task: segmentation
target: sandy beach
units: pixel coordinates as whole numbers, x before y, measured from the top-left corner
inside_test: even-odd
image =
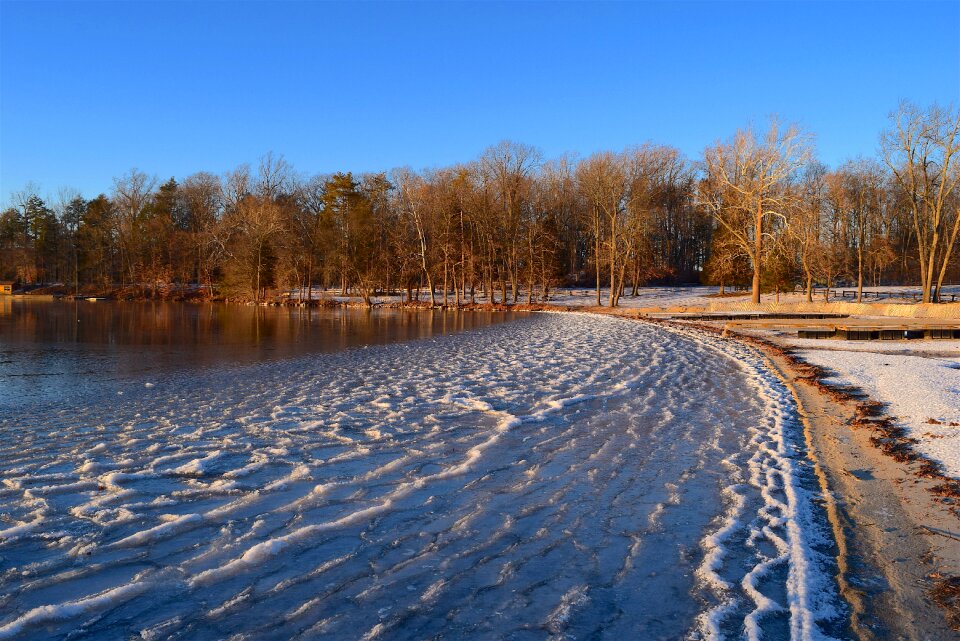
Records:
[[[930,596],[943,579],[960,575],[960,525],[954,504],[938,500],[933,490],[939,481],[918,476],[919,464],[898,463],[871,443],[869,429],[851,427],[857,415],[858,400],[842,402],[822,393],[792,362],[772,349],[764,349],[772,365],[789,384],[801,408],[811,452],[833,499],[828,509],[843,558],[837,560],[842,572],[839,580],[845,599],[851,604],[851,627],[864,639],[889,638],[925,640],[946,638],[945,613],[956,626],[958,609],[937,608]]]

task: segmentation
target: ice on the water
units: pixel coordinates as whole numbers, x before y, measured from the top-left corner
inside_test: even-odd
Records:
[[[626,320],[582,315],[541,314],[474,332],[178,377],[116,397],[111,393],[81,407],[50,408],[3,421],[0,445],[0,638],[61,639],[81,630],[93,636],[217,639],[244,633],[251,638],[425,638],[444,632],[459,638],[627,637],[681,638],[819,639],[843,630],[831,566],[832,544],[815,500],[819,491],[803,456],[801,431],[790,392],[751,348],[691,331],[670,331]]]

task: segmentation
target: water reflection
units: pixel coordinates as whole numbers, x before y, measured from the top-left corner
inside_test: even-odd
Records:
[[[272,308],[218,304],[95,302],[53,302],[0,298],[0,406],[56,400],[93,391],[105,383],[166,374],[172,371],[234,365],[345,349],[351,347],[420,339],[463,331],[513,319],[518,315],[500,312],[458,312],[340,309]]]

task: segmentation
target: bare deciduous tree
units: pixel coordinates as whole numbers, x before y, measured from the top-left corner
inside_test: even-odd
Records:
[[[805,298],[808,302],[812,301],[813,284],[817,268],[816,264],[822,252],[822,219],[827,170],[823,164],[814,162],[807,167],[797,188],[799,193],[796,202],[796,206],[790,228],[790,234],[796,245],[804,281]]]
[[[891,114],[892,127],[881,136],[881,147],[884,159],[899,186],[907,196],[916,237],[923,301],[938,300],[944,277],[960,231],[960,216],[954,198],[960,176],[960,110],[945,109],[935,105],[924,110],[908,102],[903,102],[897,111]]]
[[[811,138],[794,126],[783,128],[774,117],[766,134],[760,139],[752,129],[739,130],[730,141],[718,143],[704,151],[705,176],[699,200],[711,213],[719,224],[727,230],[749,257],[753,267],[752,299],[755,304],[760,302],[761,275],[765,246],[764,239],[774,233],[771,218],[785,224],[792,207],[794,194],[786,187],[812,156]]]
[[[155,177],[150,177],[134,168],[121,177],[114,180],[113,200],[117,211],[117,227],[116,231],[121,254],[121,263],[125,265],[131,283],[137,282],[137,263],[139,244],[145,237],[141,229],[146,209],[157,181]]]
[[[629,186],[625,158],[622,154],[616,154],[612,152],[599,152],[583,160],[577,168],[577,179],[580,189],[589,205],[592,212],[596,267],[596,304],[601,306],[601,274],[600,261],[602,240],[606,234],[611,291],[609,306],[615,306],[615,298],[612,293],[615,287],[617,270],[617,252],[618,232],[627,204]]]

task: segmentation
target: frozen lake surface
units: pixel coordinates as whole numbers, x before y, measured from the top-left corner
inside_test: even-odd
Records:
[[[845,636],[844,617],[833,581],[835,548],[821,511],[817,484],[805,458],[793,398],[755,352],[730,341],[613,318],[573,314],[537,314],[406,342],[378,342],[249,362],[225,360],[209,368],[132,371],[57,404],[48,399],[21,405],[0,420],[0,639],[644,639],[717,638],[812,639]]]

